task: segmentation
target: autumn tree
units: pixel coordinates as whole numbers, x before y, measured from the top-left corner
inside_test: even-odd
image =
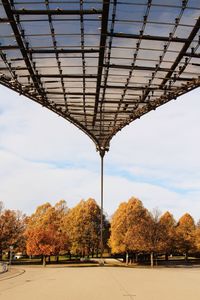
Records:
[[[25,228],[25,215],[20,212],[21,211],[17,211],[6,209],[4,210],[2,206],[1,205],[0,218],[0,259],[2,259],[2,254],[3,250],[5,250],[9,252],[10,246],[14,246],[13,247],[15,251],[20,250],[23,248],[24,244],[24,239],[23,235]]]
[[[142,250],[150,254],[150,261],[152,268],[154,264],[154,255],[156,255],[161,251],[161,247],[163,240],[162,230],[162,226],[159,221],[160,217],[160,213],[156,208],[152,213],[148,213],[145,223],[145,225],[143,228],[143,246]]]
[[[55,209],[56,217],[55,221],[57,229],[57,234],[60,246],[57,248],[57,252],[55,252],[56,257],[58,263],[59,255],[60,254],[65,254],[65,253],[70,251],[70,245],[69,234],[68,230],[66,230],[64,222],[66,216],[68,215],[69,211],[69,210],[66,204],[66,201],[62,200],[59,201],[59,202],[55,204],[54,209]]]
[[[111,223],[111,234],[109,242],[111,248],[113,253],[127,253],[132,252],[136,253],[145,249],[145,243],[143,234],[147,223],[149,219],[149,214],[146,208],[144,208],[142,202],[138,199],[133,197],[126,203],[122,203],[117,210],[113,216]]]
[[[168,260],[168,258],[169,254],[174,252],[176,248],[176,222],[173,216],[170,212],[167,211],[161,216],[159,222],[161,233],[160,246],[160,250],[165,253],[165,259]]]
[[[136,198],[133,198],[128,201],[127,210],[127,217],[126,221],[128,226],[124,241],[129,252],[131,252],[133,257],[135,257],[135,258],[137,262],[137,253],[140,252],[144,252],[146,249],[144,236],[144,232],[146,228],[149,218],[149,213],[147,209],[145,208],[140,200]]]
[[[185,255],[185,259],[187,260],[189,252],[191,252],[195,251],[195,224],[194,220],[191,216],[190,214],[186,213],[179,219],[176,230],[177,236],[177,244],[179,252],[180,252]]]
[[[128,203],[125,202],[121,203],[116,211],[113,216],[111,222],[111,233],[109,241],[109,246],[111,247],[112,253],[124,253],[128,250],[126,246],[124,238],[128,229],[126,218],[127,204]]]
[[[100,245],[100,228],[101,212],[99,207],[95,200],[90,198],[86,201],[82,200],[73,208],[70,211],[68,215],[65,220],[65,225],[69,230],[71,246],[71,252],[74,254],[84,256],[94,255],[94,253],[98,253]],[[104,238],[104,245],[106,244],[107,226],[106,219],[103,215],[104,230],[103,234]]]
[[[199,255],[200,251],[200,219],[197,223],[195,233],[195,246],[198,253]]]
[[[160,251],[162,243],[164,239],[162,232],[162,226],[159,220],[159,213],[156,209],[152,214],[145,208],[140,200],[133,197],[126,203],[122,203],[117,210],[113,216],[111,223],[111,236],[109,242],[113,253],[130,253],[134,254],[137,259],[137,252],[149,253],[151,258],[151,264],[153,267],[153,259],[154,255]]]
[[[0,201],[0,215],[2,213],[3,209],[4,206],[2,201]]]
[[[25,235],[27,239],[26,246],[27,250],[27,254],[32,255],[42,255],[43,259],[43,264],[46,265],[46,257],[52,255],[58,255],[62,250],[66,250],[69,246],[67,233],[63,231],[63,219],[67,211],[66,205],[64,201],[60,201],[62,202],[57,203],[54,207],[47,203],[40,206],[36,209],[36,211],[29,219]]]

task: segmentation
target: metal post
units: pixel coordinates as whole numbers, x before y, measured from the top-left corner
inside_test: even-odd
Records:
[[[104,159],[103,161],[104,156],[104,152],[102,152],[101,154],[100,152],[101,160],[101,215],[100,232],[100,256],[102,259],[103,255],[103,251],[104,249],[103,242],[103,175]]]
[[[9,262],[10,268],[9,269],[11,270],[12,256],[13,250],[13,246],[12,245],[8,248],[10,248],[10,253]]]

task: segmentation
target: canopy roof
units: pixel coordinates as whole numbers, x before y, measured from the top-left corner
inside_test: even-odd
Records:
[[[199,86],[200,56],[199,48],[200,0],[118,0],[79,0],[9,0],[2,0],[0,7],[0,83],[22,94],[55,112],[74,124],[87,134],[94,141],[102,156],[109,147],[109,143],[113,136],[126,125],[159,106]]]

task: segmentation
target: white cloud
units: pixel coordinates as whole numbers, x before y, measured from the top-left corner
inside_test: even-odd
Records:
[[[7,152],[1,151],[0,154],[2,168],[7,170],[6,174],[0,174],[1,185],[0,186],[0,195],[6,206],[16,209],[20,209],[28,213],[30,213],[39,205],[45,202],[49,202],[54,203],[59,200],[64,198],[70,207],[76,204],[81,198],[86,199],[93,196],[99,203],[99,197],[100,189],[99,185],[100,179],[97,172],[80,168],[68,168],[66,169],[58,168],[53,165],[45,163],[40,163],[27,161]],[[178,219],[185,211],[189,211],[197,220],[199,216],[197,212],[200,211],[200,202],[196,200],[200,197],[200,192],[185,196],[156,185],[143,182],[135,182],[116,175],[111,176],[105,175],[104,207],[105,211],[110,215],[114,212],[120,202],[128,200],[131,196],[135,196],[141,199],[146,207],[151,210],[156,207],[160,208],[162,211],[171,210]],[[192,206],[188,204],[192,198]],[[4,166],[2,164],[3,160]]]
[[[168,210],[172,212],[177,219],[187,211],[187,212],[191,213],[193,217],[197,220],[200,216],[199,212],[200,210],[200,201],[197,200],[200,196],[200,191],[193,195],[189,194],[183,195],[169,189],[161,187],[157,185],[141,182],[137,182],[131,181],[123,178],[115,177],[110,178],[106,178],[105,185],[105,207],[111,208],[110,211],[114,211],[117,207],[120,202],[127,201],[130,197],[134,196],[142,200],[145,207],[146,207],[150,210],[157,208],[163,212]]]
[[[61,118],[38,105],[2,87],[1,92],[0,111],[0,200],[4,201],[6,207],[17,208],[30,213],[40,204],[47,201],[54,203],[64,198],[71,207],[82,198],[95,197],[98,201],[100,191],[99,184],[100,180],[99,171],[100,163],[98,155],[95,151],[95,147],[90,139],[79,130]],[[200,143],[199,134],[200,120],[199,116],[200,106],[198,95],[199,89],[184,96],[179,100],[171,102],[148,114],[124,129],[111,141],[111,148],[105,159],[105,209],[110,216],[121,201],[126,201],[133,195],[141,199],[146,207],[150,209],[157,207],[162,211],[169,210],[178,218],[186,211],[192,214],[197,220],[200,216],[200,161],[199,157]]]
[[[6,91],[5,88],[2,88],[2,94],[7,93],[7,99],[0,102],[0,111],[2,111],[0,122],[1,135],[0,136],[0,142],[2,147],[10,150],[15,153],[17,153],[26,158],[32,160],[49,161],[47,160],[63,161],[67,162],[73,160],[74,162],[84,160],[87,156],[91,159],[95,159],[95,147],[90,139],[74,126],[59,116],[37,104],[32,102],[29,100],[10,91]],[[7,107],[5,103],[12,101],[14,105]],[[84,151],[81,151],[80,145],[84,147]],[[14,103],[14,97],[16,102]]]
[[[44,202],[54,202],[64,198],[68,203],[69,207],[73,205],[82,198],[87,198],[95,194],[96,197],[96,187],[98,187],[98,175],[91,171],[79,168],[69,168],[65,169],[56,167],[53,165],[46,163],[31,162],[18,157],[16,155],[10,154],[4,151],[0,151],[0,164],[3,160],[2,168],[8,172],[6,173],[1,172],[0,177],[1,184],[0,187],[0,199],[4,202],[6,206],[24,210],[29,213],[33,211],[37,206]]]

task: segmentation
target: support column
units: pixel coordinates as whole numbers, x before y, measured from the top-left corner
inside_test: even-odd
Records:
[[[104,248],[103,241],[103,225],[104,227],[103,220],[103,203],[104,197],[103,192],[104,194],[104,188],[103,184],[104,184],[103,178],[104,172],[104,156],[105,152],[101,152],[100,154],[101,160],[101,177],[100,182],[101,190],[100,195],[101,193],[101,214],[100,231],[100,256],[102,259],[103,255]]]

